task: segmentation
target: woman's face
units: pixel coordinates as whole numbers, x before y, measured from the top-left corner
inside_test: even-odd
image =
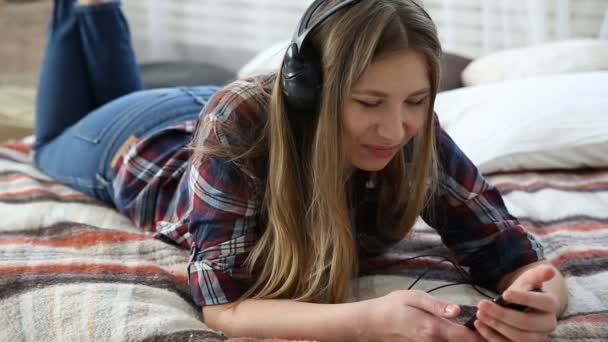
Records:
[[[343,117],[343,140],[347,166],[351,171],[353,167],[368,171],[377,171],[383,169],[389,162],[422,128],[428,113],[431,92],[427,72],[426,60],[423,54],[411,49],[407,49],[378,56],[354,85],[349,96],[345,99]]]

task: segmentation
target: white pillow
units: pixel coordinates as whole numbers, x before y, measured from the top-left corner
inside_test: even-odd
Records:
[[[547,76],[458,89],[438,94],[435,109],[442,125],[459,146],[483,173],[502,171],[546,169],[572,169],[582,167],[608,167],[608,71]]]
[[[506,50],[478,58],[468,65],[462,73],[462,81],[465,86],[470,86],[491,83],[505,80],[520,79],[544,75],[604,70],[608,70],[608,40],[567,40],[523,48]]]
[[[238,78],[242,78],[259,74],[264,74],[278,70],[281,64],[288,45],[289,47],[290,39],[273,45],[263,50],[253,57],[247,64],[240,68],[237,74]]]

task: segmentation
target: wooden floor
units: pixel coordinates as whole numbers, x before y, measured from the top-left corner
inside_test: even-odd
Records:
[[[0,85],[0,142],[12,139],[16,139],[33,134],[35,103],[35,88],[32,87]]]
[[[0,0],[0,39],[1,43],[0,49],[0,85],[25,86],[35,86],[40,62],[45,45],[47,23],[52,9],[52,0]]]
[[[13,138],[18,138],[32,133],[35,90],[37,82],[40,63],[46,42],[46,29],[52,9],[53,0],[0,0],[0,54],[0,104],[0,141]]]

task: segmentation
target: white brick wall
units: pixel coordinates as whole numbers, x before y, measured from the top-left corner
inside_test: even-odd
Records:
[[[191,59],[214,62],[236,70],[259,50],[290,37],[301,15],[311,1],[307,0],[128,0],[123,2],[125,11],[129,19],[139,57],[143,60],[172,59]],[[527,45],[538,41],[548,41],[570,37],[598,37],[604,17],[608,11],[608,0],[424,0],[423,3],[437,24],[444,49],[472,56],[476,56],[502,48]]]

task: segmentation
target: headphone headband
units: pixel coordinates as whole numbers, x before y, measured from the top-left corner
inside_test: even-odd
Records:
[[[347,6],[353,5],[362,0],[346,0],[327,10],[309,26],[310,20],[315,11],[316,11],[325,0],[315,0],[306,11],[300,22],[297,30],[296,30],[292,39],[292,43],[297,45],[299,51],[301,49],[306,39],[311,32],[317,28],[327,19],[336,12]]]
[[[296,40],[302,33],[302,32],[308,25],[312,16],[312,15],[325,0],[315,0],[306,10],[304,14],[300,20],[298,27],[294,33],[293,40]]]

